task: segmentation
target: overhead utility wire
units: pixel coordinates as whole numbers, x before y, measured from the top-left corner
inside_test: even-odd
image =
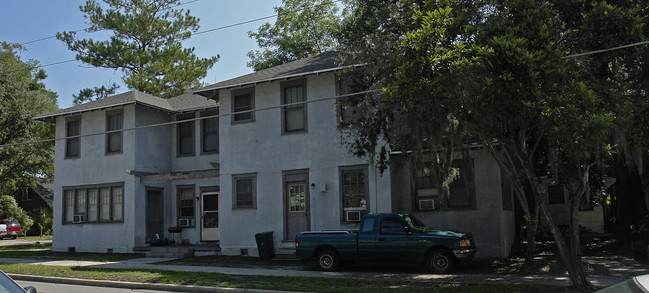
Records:
[[[20,45],[24,45],[41,41],[51,39],[56,38],[56,36],[49,36],[51,37],[46,37],[29,41],[21,43],[20,44]],[[184,3],[180,3],[180,4],[175,6],[171,6],[172,8],[200,1],[198,0],[193,0]],[[75,33],[88,30],[90,27],[82,29],[80,29],[72,32],[74,32]]]
[[[57,138],[23,142],[0,145],[0,147],[8,147],[39,143],[50,142],[61,140],[94,136],[129,131],[144,129],[177,124],[182,123],[203,120],[213,118],[225,117],[242,114],[257,112],[298,105],[320,102],[328,100],[350,97],[351,96],[361,95],[379,92],[382,90],[366,90],[368,91],[357,92],[310,100],[292,103],[283,104],[261,108],[243,111],[207,116],[190,119],[180,120],[162,123],[153,124],[129,128],[117,130],[86,134],[75,136],[69,136]]]
[[[223,26],[194,33],[192,36],[206,33],[220,30],[250,23],[279,16],[279,14],[275,14],[273,15],[267,16],[251,20],[241,22],[233,24]],[[68,60],[62,61],[37,66],[32,69],[36,69],[56,65],[78,61],[75,59]],[[21,45],[35,42],[48,39],[55,38],[55,36],[51,36],[53,37],[48,37],[44,38],[23,43]],[[200,0],[195,0],[188,2],[178,5],[178,6],[187,4],[198,1]],[[74,32],[84,31],[88,28],[85,29],[78,30]],[[332,3],[340,2],[343,0],[337,0]]]
[[[560,58],[563,59],[568,59],[580,57],[595,54],[607,52],[637,46],[649,44],[649,41],[641,41],[643,42],[639,42],[625,45],[611,48],[604,49],[593,51],[582,53],[570,55],[562,57]]]

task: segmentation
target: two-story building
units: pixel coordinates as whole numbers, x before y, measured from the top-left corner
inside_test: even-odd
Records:
[[[514,222],[510,187],[503,183],[497,164],[485,153],[477,150],[462,182],[468,182],[456,188],[456,200],[448,207],[435,207],[435,184],[406,169],[380,172],[376,166],[351,154],[346,148],[338,125],[340,118],[337,109],[338,81],[336,73],[339,69],[336,53],[325,53],[210,85],[195,92],[166,100],[134,91],[52,112],[34,119],[56,123],[56,150],[54,196],[55,217],[53,251],[130,252],[159,238],[181,238],[183,243],[194,244],[217,242],[225,255],[258,255],[254,234],[267,231],[274,232],[274,246],[278,252],[292,252],[294,235],[302,231],[332,228],[356,228],[361,216],[367,213],[396,212],[414,212],[434,228],[462,230],[474,233],[479,246],[478,256],[504,257],[509,254],[514,235]],[[168,227],[182,227],[182,232],[172,236],[168,231]]]

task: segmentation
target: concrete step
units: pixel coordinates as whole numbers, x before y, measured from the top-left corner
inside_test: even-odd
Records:
[[[170,252],[160,252],[158,253],[149,252],[145,253],[146,258],[147,257],[154,258],[184,258],[193,255],[189,255],[185,253],[177,252],[174,253]]]

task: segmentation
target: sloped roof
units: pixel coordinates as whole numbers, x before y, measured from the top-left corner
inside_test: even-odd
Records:
[[[37,178],[36,181],[36,186],[34,189],[39,196],[44,199],[51,208],[53,206],[54,190],[54,186],[53,182],[49,182],[41,178]]]
[[[132,104],[138,104],[172,113],[182,112],[201,109],[214,108],[218,106],[217,102],[195,94],[188,93],[169,99],[164,99],[138,91],[134,90],[128,92],[93,101],[63,109],[60,109],[46,114],[38,115],[32,119],[49,122],[53,122],[55,117],[62,116],[72,115],[86,112],[114,108]]]
[[[221,89],[236,87],[241,87],[253,84],[291,78],[296,77],[300,77],[313,74],[317,74],[342,69],[339,62],[340,52],[335,51],[327,52],[269,68],[217,83],[195,90],[194,93],[204,95],[208,95],[212,92]]]

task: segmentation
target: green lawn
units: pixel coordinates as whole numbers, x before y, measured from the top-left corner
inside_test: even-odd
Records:
[[[481,285],[447,284],[393,280],[372,280],[348,278],[292,277],[248,276],[224,275],[226,274],[199,272],[180,272],[157,270],[109,269],[78,267],[62,267],[22,264],[10,264],[0,263],[2,270],[8,273],[101,280],[110,280],[134,282],[179,284],[186,285],[216,286],[220,287],[298,291],[327,292],[418,292],[426,291],[435,292],[577,292],[570,288],[539,285]]]

